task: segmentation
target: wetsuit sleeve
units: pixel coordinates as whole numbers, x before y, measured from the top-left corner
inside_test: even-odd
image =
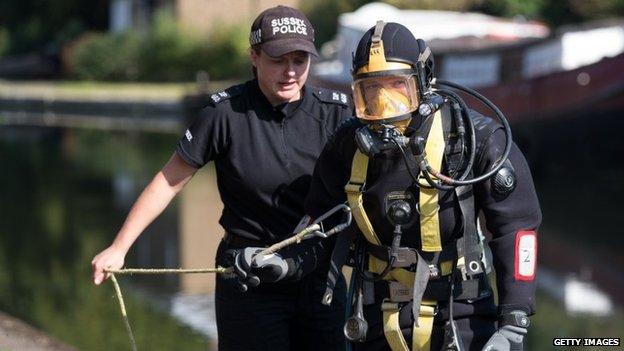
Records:
[[[285,280],[300,280],[304,277],[318,268],[324,268],[328,266],[331,254],[336,240],[336,235],[328,238],[324,239],[318,237],[306,240],[299,244],[285,248],[280,254],[286,261],[288,265],[288,273]]]
[[[227,114],[221,109],[212,104],[202,110],[198,117],[194,121],[185,132],[178,142],[176,150],[179,155],[191,166],[197,168],[201,167],[210,161],[215,159],[226,152],[230,135]]]
[[[351,118],[342,124],[332,136],[324,148],[316,163],[309,191],[305,201],[304,207],[306,214],[313,218],[317,218],[338,205],[346,201],[346,195],[344,189],[345,184],[348,182],[351,161],[346,159],[346,154],[353,156],[353,152],[347,150],[349,143],[347,139],[350,134],[348,131],[353,123]]]
[[[344,138],[346,138],[346,131],[350,122],[346,120],[331,137],[321,153],[316,163],[309,191],[304,205],[306,213],[314,219],[319,217],[336,206],[346,201],[346,196],[344,192],[344,186],[348,179],[348,170],[345,166],[343,158],[344,150]],[[325,239],[317,238],[307,240],[298,245],[291,246],[280,253],[289,263],[289,274],[287,279],[299,279],[310,273],[317,268],[327,266],[336,240],[336,236]],[[323,221],[324,229],[328,230],[342,221],[341,212],[339,212],[327,220]]]
[[[522,153],[514,143],[511,149],[506,167],[511,168],[515,176],[515,188],[510,191],[503,191],[496,187],[494,177],[475,186],[477,204],[484,214],[488,231],[493,235],[489,245],[492,251],[499,298],[499,313],[520,309],[532,315],[535,310],[535,278],[537,247],[537,232],[542,216],[530,170]],[[496,129],[480,147],[477,159],[477,168],[481,175],[488,170],[504,151],[506,138],[503,129]]]

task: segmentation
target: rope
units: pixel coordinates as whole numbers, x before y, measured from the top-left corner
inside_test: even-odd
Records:
[[[105,272],[113,274],[130,274],[128,275],[137,274],[182,274],[205,273],[211,273],[224,274],[232,272],[232,268],[216,267],[218,268],[194,269],[150,269],[132,268],[116,270],[110,270],[106,269]]]
[[[295,235],[289,238],[275,244],[259,252],[256,256],[268,255],[274,253],[279,250],[285,247],[296,243],[300,243],[304,238],[306,236],[313,232],[321,229],[320,224],[315,224],[305,228],[301,231]]]
[[[220,266],[216,268],[198,269],[140,269],[134,268],[115,270],[104,269],[104,271],[111,274],[110,277],[115,289],[125,327],[127,331],[133,351],[138,351],[132,329],[127,314],[123,297],[120,286],[114,274],[126,274],[130,275],[135,274],[182,274],[205,273],[227,274],[232,272],[233,268],[225,268]]]
[[[137,351],[136,343],[129,321],[120,287],[115,277],[115,274],[126,274],[130,275],[137,274],[188,274],[205,273],[228,274],[233,272],[233,267],[223,267],[219,266],[215,268],[195,269],[153,269],[131,268],[115,270],[105,268],[104,272],[109,273],[116,292],[125,326],[128,333],[133,351]],[[300,243],[305,237],[311,233],[321,229],[320,224],[314,224],[304,229],[295,235],[289,238],[275,244],[261,251],[256,257],[260,255],[266,255],[271,254],[285,247],[296,243]]]
[[[126,311],[124,302],[120,287],[116,279],[115,274],[111,274],[111,281],[113,282],[114,286],[117,296],[121,311],[125,326],[128,333],[133,351],[137,351],[136,341],[135,340],[129,321]]]

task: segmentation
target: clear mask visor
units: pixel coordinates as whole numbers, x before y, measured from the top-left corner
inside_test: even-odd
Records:
[[[353,96],[357,117],[364,120],[376,121],[403,115],[411,112],[417,109],[419,104],[418,93],[415,74],[409,74],[407,75],[401,75],[370,77],[361,78],[354,81],[352,86],[353,92]]]

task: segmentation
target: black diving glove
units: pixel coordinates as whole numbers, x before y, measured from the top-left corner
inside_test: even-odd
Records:
[[[527,333],[527,329],[530,324],[527,314],[523,311],[516,310],[502,316],[499,322],[500,327],[497,332],[495,332],[485,345],[482,351],[523,351],[523,343],[524,337]]]
[[[233,267],[234,273],[238,278],[241,290],[246,291],[249,285],[253,287],[257,286],[262,282],[276,282],[285,278],[290,271],[288,263],[277,253],[257,256],[257,254],[266,248],[254,247],[248,247],[243,249],[229,250],[226,252],[228,263]]]

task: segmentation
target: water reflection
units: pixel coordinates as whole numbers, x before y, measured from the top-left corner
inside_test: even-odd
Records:
[[[116,350],[129,349],[129,344],[111,285],[96,288],[91,281],[90,261],[93,255],[108,244],[123,220],[129,202],[134,199],[136,186],[143,186],[171,154],[176,137],[169,135],[117,133],[95,131],[0,127],[0,160],[3,168],[0,174],[0,309],[16,316],[50,333],[60,340],[84,350]],[[202,337],[177,323],[164,312],[155,311],[126,289],[127,306],[140,350],[206,350],[206,342]],[[122,276],[121,285],[127,287],[131,282]],[[119,210],[116,203],[126,208]]]

